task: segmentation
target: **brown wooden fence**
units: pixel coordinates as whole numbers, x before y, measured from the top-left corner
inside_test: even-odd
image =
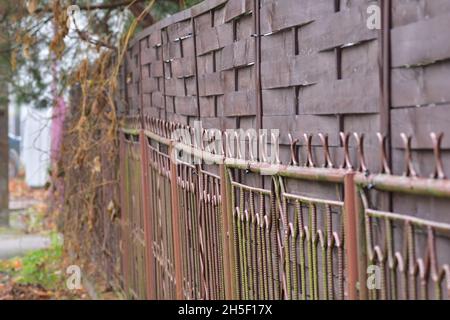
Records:
[[[448,28],[450,1],[284,0],[208,0],[143,30],[131,44],[121,71],[121,111],[126,121],[121,132],[122,210],[125,291],[133,298],[241,299],[307,299],[386,298],[391,299],[448,298],[450,288],[449,185],[445,172],[449,172],[449,144],[442,134],[449,135],[449,96],[446,84],[450,80],[449,63],[450,53]],[[279,129],[280,137],[267,144],[279,146],[276,161],[282,164],[275,174],[265,174],[266,159],[248,153],[249,140],[234,152],[210,150],[200,143],[177,145],[185,152],[213,163],[192,164],[181,161],[171,151],[179,151],[171,134],[176,128],[194,129],[196,120],[201,120],[203,128],[232,129],[260,129]],[[379,5],[382,29],[373,31],[367,27],[370,5]],[[375,290],[367,289],[368,270],[380,276]]]

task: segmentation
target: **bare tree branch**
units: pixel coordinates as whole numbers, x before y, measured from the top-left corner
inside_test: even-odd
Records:
[[[78,27],[76,23],[75,19],[73,19],[74,26],[77,33],[81,40],[82,40],[88,43],[98,46],[100,46],[116,51],[117,49],[115,46],[103,41],[92,38],[92,37],[89,33],[85,31],[81,31]]]
[[[123,7],[127,7],[132,13],[137,18],[145,8],[145,4],[142,3],[146,0],[121,0],[110,3],[103,4],[85,5],[79,6],[81,11],[94,10],[108,10],[117,9]],[[153,17],[149,12],[138,22],[142,27],[146,27],[153,24],[155,21]],[[47,12],[51,12],[51,7],[44,7],[42,8],[38,8],[35,13]],[[177,1],[175,0],[169,0],[172,1]]]
[[[79,9],[84,11],[89,10],[99,10],[114,9],[131,5],[135,3],[139,3],[144,1],[146,0],[119,0],[121,1],[117,1],[110,3],[97,4],[89,5],[82,5],[77,7],[81,8]],[[42,7],[44,8],[40,8],[36,9],[35,13],[46,12],[50,12],[52,8],[46,7]]]

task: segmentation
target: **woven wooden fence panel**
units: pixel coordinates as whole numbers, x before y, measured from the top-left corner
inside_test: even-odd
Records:
[[[412,135],[412,155],[417,173],[421,176],[428,176],[433,174],[434,166],[430,165],[434,158],[429,132],[443,132],[447,138],[442,140],[442,157],[445,171],[449,173],[450,165],[449,139],[450,129],[449,125],[450,117],[449,109],[450,95],[448,88],[448,83],[450,75],[450,45],[448,32],[450,13],[450,1],[392,1],[391,18],[392,22],[390,35],[391,39],[391,98],[390,113],[392,145],[392,160],[394,173],[401,174],[405,170],[403,165],[404,149],[404,142],[399,138],[402,132]],[[420,198],[393,195],[393,207],[396,212],[412,214],[421,218],[430,219],[438,219],[449,224],[450,218],[446,213],[450,204],[448,201],[429,198],[424,199]],[[450,246],[444,241],[437,241],[437,246],[441,248],[446,254],[440,257],[441,261],[450,261]],[[425,236],[418,239],[419,247],[424,248]],[[424,250],[419,248],[422,255]]]
[[[303,134],[312,133],[313,154],[319,166],[323,158],[318,133],[328,134],[332,159],[342,159],[343,153],[339,132],[356,132],[366,134],[365,149],[369,171],[380,172],[379,149],[376,133],[381,132],[389,135],[393,172],[401,175],[404,170],[404,145],[399,133],[414,134],[412,145],[418,172],[425,175],[430,174],[433,155],[429,131],[447,132],[449,91],[445,85],[449,75],[448,59],[450,54],[447,31],[450,1],[378,0],[208,0],[170,17],[142,31],[131,44],[121,74],[121,92],[128,114],[142,114],[171,121],[192,125],[200,119],[204,128],[217,128],[223,130],[235,128],[276,129],[280,131],[280,158],[283,163],[290,162],[288,133],[300,140],[300,159],[305,157]],[[366,9],[375,4],[380,8],[384,27],[380,30],[371,30],[366,26],[370,15]],[[356,142],[351,139],[351,158],[356,163]],[[444,139],[444,158],[448,158],[449,141]]]
[[[373,133],[381,130],[379,113],[381,101],[380,61],[381,47],[378,30],[370,30],[366,27],[367,7],[377,1],[281,0],[230,0],[226,1],[207,1],[162,21],[143,31],[130,46],[125,65],[123,78],[126,82],[123,96],[130,114],[142,113],[154,117],[192,125],[195,120],[201,119],[204,128],[218,128],[223,130],[233,128],[263,128],[280,130],[282,148],[281,161],[288,161],[288,132],[296,138],[302,137],[304,133],[326,133],[330,135],[330,145],[336,156],[340,155],[339,131],[357,131],[363,133]],[[376,152],[370,148],[371,143],[367,143],[367,153]],[[318,137],[313,137],[313,143],[318,144]],[[367,139],[375,139],[374,133]]]
[[[450,0],[377,0],[206,0],[200,4],[157,23],[138,34],[130,45],[120,73],[120,111],[127,115],[142,115],[192,126],[200,119],[203,128],[232,129],[274,129],[280,132],[280,161],[285,164],[292,163],[290,133],[293,140],[298,139],[298,165],[322,167],[348,167],[344,160],[345,143],[340,136],[341,132],[364,134],[365,164],[369,173],[384,173],[380,159],[381,148],[377,135],[378,131],[387,137],[386,152],[392,174],[436,178],[436,149],[442,153],[444,172],[450,172],[450,37]],[[432,254],[428,243],[434,243],[439,256],[436,266],[450,262],[449,238],[438,232],[417,228],[415,241],[408,240],[409,224],[392,221],[393,231],[387,230],[382,219],[373,219],[372,247],[384,248],[392,240],[392,251],[403,252],[407,247],[406,259],[427,261]],[[369,207],[427,220],[450,223],[447,199],[373,190],[369,192]],[[335,183],[313,182],[287,178],[283,180],[286,193],[339,202],[343,200],[343,185]],[[272,176],[263,177],[233,168],[233,180],[246,185],[272,191]],[[363,171],[357,140],[352,135],[349,141],[349,161],[357,171]],[[344,297],[342,271],[334,268],[330,280],[336,287],[328,293],[329,297]],[[344,240],[341,208],[331,208],[331,231]],[[369,29],[366,23],[374,12],[367,9],[379,8],[381,29]],[[430,132],[445,133],[441,148],[433,148]],[[317,229],[325,229],[327,212],[318,208]],[[385,251],[372,262],[380,265],[393,258]],[[291,220],[295,208],[287,201],[287,220]],[[329,159],[324,158],[324,139],[328,135]],[[412,136],[410,149],[401,137],[401,133]],[[307,137],[311,134],[311,158],[308,157]],[[215,166],[205,166],[205,170],[218,175]],[[404,161],[410,150],[412,161]],[[333,259],[340,260],[339,251]],[[342,269],[347,267],[347,261],[343,261]]]
[[[257,4],[250,0],[209,0],[160,22],[140,33],[129,48],[121,79],[121,95],[127,103],[128,113],[138,113],[142,107],[143,114],[191,124],[200,117],[204,126],[222,129],[256,127],[261,116],[260,127],[281,129],[282,144],[288,145],[287,132],[299,138],[304,133],[329,133],[331,146],[340,147],[337,133],[341,131],[374,132],[383,131],[379,114],[383,106],[383,97],[390,94],[389,117],[391,124],[394,171],[401,172],[402,161],[396,161],[395,149],[403,149],[399,132],[414,133],[413,147],[420,156],[427,157],[426,150],[431,146],[428,135],[430,130],[447,132],[449,91],[446,87],[450,49],[446,41],[450,0],[428,2],[404,0],[394,1],[390,4],[389,17],[392,22],[389,33],[391,46],[390,63],[384,65],[382,58],[381,30],[369,30],[366,26],[368,5],[388,3],[392,1],[344,0],[259,0]],[[383,93],[383,67],[388,67],[391,83],[389,92]],[[254,11],[255,6],[259,6],[257,21]],[[444,149],[448,147],[448,142],[444,141]]]
[[[430,141],[429,132],[434,131],[449,134],[449,114],[448,109],[450,98],[450,92],[447,85],[450,68],[450,50],[448,30],[450,13],[450,1],[427,1],[426,3],[418,1],[393,1],[392,8],[392,28],[391,32],[392,52],[391,88],[392,100],[390,115],[392,124],[393,162],[395,172],[401,172],[401,153],[396,150],[404,148],[399,136],[403,132],[414,135],[412,146],[414,151],[414,155],[418,160],[416,170],[423,175],[431,175],[433,168],[426,165],[428,160],[432,159],[433,155],[430,149]],[[444,139],[443,146],[446,169],[449,169],[448,150],[450,146],[448,139]]]
[[[317,166],[323,165],[323,149],[318,133],[328,134],[331,156],[336,167],[342,163],[343,150],[339,132],[356,132],[366,134],[365,149],[368,169],[372,172],[381,172],[376,132],[388,135],[388,152],[394,174],[404,174],[405,145],[399,134],[412,134],[412,154],[416,171],[422,176],[431,175],[434,169],[432,141],[429,134],[432,130],[450,135],[449,89],[450,71],[450,0],[423,1],[419,0],[206,0],[198,5],[168,18],[142,31],[131,44],[122,71],[121,93],[128,114],[140,114],[190,125],[200,119],[204,128],[232,129],[280,129],[280,161],[290,163],[290,144],[288,133],[300,140],[299,156],[303,164],[306,156],[304,133],[312,134],[312,152]],[[379,195],[377,207],[384,208],[391,204],[394,211],[450,222],[449,216],[441,216],[448,206],[447,201],[399,196]],[[342,200],[342,194],[337,186],[287,181],[287,191]],[[383,29],[373,31],[367,27],[368,7],[376,4],[380,9]],[[239,175],[238,179],[250,184],[270,188],[270,179]],[[450,139],[444,139],[442,146],[445,170],[450,173]],[[351,160],[357,166],[356,140],[350,139]]]

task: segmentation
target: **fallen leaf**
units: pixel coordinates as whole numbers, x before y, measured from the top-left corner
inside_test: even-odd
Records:
[[[93,171],[94,173],[98,173],[101,172],[101,165],[100,158],[98,155],[96,158],[95,156],[93,163],[94,161],[93,166]]]
[[[14,259],[13,266],[16,271],[17,270],[22,268],[22,261],[20,259],[16,259],[15,261]]]
[[[36,0],[29,0],[27,4],[27,9],[30,14],[33,14],[36,10],[38,6],[38,2],[40,1]]]

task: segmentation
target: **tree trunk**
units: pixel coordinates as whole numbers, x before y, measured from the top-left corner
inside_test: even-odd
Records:
[[[10,52],[8,49],[10,48],[10,44],[8,31],[3,30],[4,26],[2,23],[2,31],[0,34],[0,47],[1,51],[0,62],[0,226],[4,226],[9,224],[9,188],[8,184],[9,180],[9,151],[8,128],[8,79],[10,68]],[[3,1],[0,4],[0,15],[2,18],[9,8],[8,3]]]
[[[7,100],[8,96],[7,85],[0,83],[0,226],[4,226],[9,224],[9,192],[8,188],[9,174],[9,152],[8,129],[8,104]]]

